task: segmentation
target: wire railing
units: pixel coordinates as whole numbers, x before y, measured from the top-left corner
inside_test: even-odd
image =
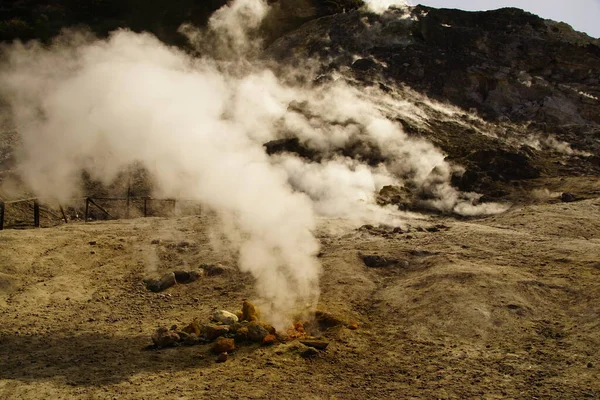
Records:
[[[93,208],[98,209],[105,219],[127,219],[131,217],[131,210],[135,208],[138,211],[137,216],[146,217],[157,214],[151,210],[150,205],[156,202],[168,204],[172,213],[175,213],[178,202],[192,202],[189,200],[179,200],[171,198],[153,198],[149,196],[137,197],[132,196],[122,197],[102,197],[90,196],[87,197],[72,199],[70,203],[75,203],[81,201],[85,201],[85,208],[83,221],[87,223],[91,219],[96,219],[92,216],[93,212]],[[24,203],[33,202],[33,227],[40,228],[40,205],[45,200],[53,201],[52,199],[46,199],[38,197],[32,197],[23,199],[9,200],[4,200],[0,199],[0,230],[5,229],[6,213],[8,206],[13,206],[20,203]],[[120,216],[113,212],[109,211],[109,207],[101,205],[102,202],[125,202],[124,215]],[[61,214],[61,219],[66,223],[70,223],[62,203],[53,202],[58,204],[58,208]],[[140,208],[133,206],[136,202],[140,203]],[[165,213],[163,208],[161,214]]]

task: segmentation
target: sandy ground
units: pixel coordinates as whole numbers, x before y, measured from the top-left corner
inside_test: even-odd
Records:
[[[401,399],[600,398],[600,198],[570,203],[548,203],[516,207],[502,215],[472,221],[433,217],[425,222],[409,221],[410,231],[351,229],[342,221],[323,221],[318,235],[322,243],[321,309],[360,325],[358,331],[341,327],[324,332],[330,347],[314,359],[304,359],[283,345],[242,347],[225,363],[217,364],[207,345],[147,351],[152,332],[160,325],[184,325],[195,318],[206,320],[215,308],[237,310],[243,298],[254,298],[251,278],[238,272],[230,254],[212,249],[210,243],[212,219],[209,215],[169,219],[155,218],[72,224],[44,229],[0,231],[0,398],[5,399],[232,399],[354,399],[377,398]],[[231,268],[226,274],[172,287],[161,294],[146,291],[142,279],[175,269],[197,269],[201,263],[220,262]],[[399,263],[385,268],[366,268],[358,253],[396,258]]]

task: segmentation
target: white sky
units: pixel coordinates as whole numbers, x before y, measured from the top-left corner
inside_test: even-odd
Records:
[[[543,18],[566,22],[579,31],[585,32],[589,35],[596,38],[600,38],[600,0],[485,0],[410,0],[409,4],[413,5],[420,4],[438,8],[456,8],[466,10],[488,10],[506,7],[515,7],[520,8],[538,15]]]

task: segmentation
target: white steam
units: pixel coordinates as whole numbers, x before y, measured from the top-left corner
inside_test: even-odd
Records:
[[[369,9],[375,12],[380,13],[384,12],[393,6],[396,7],[404,7],[408,6],[408,2],[405,0],[363,0]]]
[[[21,175],[36,194],[65,201],[77,194],[82,170],[108,184],[132,163],[142,163],[156,181],[156,195],[195,199],[221,216],[223,234],[239,255],[239,267],[255,276],[258,294],[271,307],[264,312],[275,326],[282,327],[297,310],[315,306],[318,299],[319,244],[314,235],[316,215],[379,222],[399,221],[404,215],[395,210],[378,206],[374,194],[386,185],[409,186],[426,194],[428,206],[469,215],[490,212],[486,207],[473,205],[473,196],[459,193],[449,183],[453,169],[444,159],[444,155],[429,142],[407,136],[398,124],[391,121],[375,98],[386,95],[372,89],[360,91],[341,80],[317,87],[286,83],[253,57],[259,49],[255,31],[268,10],[264,0],[237,0],[217,12],[204,32],[188,26],[182,28],[203,56],[196,58],[162,43],[151,35],[120,30],[102,41],[77,33],[64,34],[48,48],[36,43],[16,44],[2,48],[6,62],[0,65],[0,95],[12,106],[13,118],[23,140],[24,154],[20,162]],[[266,141],[284,138],[297,138],[300,145],[319,155],[312,160],[290,153],[268,156],[263,145]]]

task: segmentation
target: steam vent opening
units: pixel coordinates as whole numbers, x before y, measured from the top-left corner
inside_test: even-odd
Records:
[[[588,1],[581,19],[559,23],[517,8],[473,11],[417,5],[403,1],[238,0],[151,2],[24,0],[0,5],[0,373],[0,399],[158,398],[257,399],[540,398],[600,398],[599,368],[600,270],[600,106],[600,40],[577,30],[584,18],[600,17],[600,9]]]

